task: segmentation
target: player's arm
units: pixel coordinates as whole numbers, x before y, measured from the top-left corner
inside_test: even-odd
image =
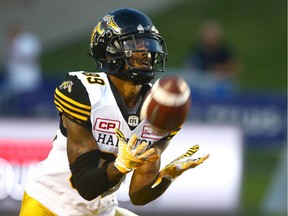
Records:
[[[73,187],[75,187],[79,193],[84,199],[91,200],[112,188],[118,183],[123,174],[116,169],[113,164],[105,163],[104,165],[100,164],[100,151],[94,138],[91,131],[91,124],[90,120],[91,106],[88,94],[83,82],[91,78],[89,74],[69,73],[63,83],[55,89],[54,102],[62,117],[62,120],[60,124],[61,131],[64,136],[67,136],[67,152],[70,168],[72,175],[71,182]],[[98,85],[94,82],[88,82],[92,85]],[[97,76],[96,78],[100,80],[101,78]]]
[[[151,149],[144,152],[141,151],[147,145],[141,145],[134,150],[132,152],[130,148],[134,147],[130,144],[135,144],[136,139],[130,138],[134,142],[130,142],[128,146],[124,140],[120,139],[119,144],[119,148],[117,157],[115,161],[112,161],[105,165],[100,167],[99,164],[99,156],[100,152],[96,142],[91,132],[85,128],[72,121],[68,117],[64,116],[63,119],[64,126],[67,130],[67,151],[70,168],[72,175],[72,183],[82,197],[88,200],[91,200],[102,194],[112,188],[117,184],[118,184],[122,177],[127,173],[150,161],[158,159],[158,157],[149,156],[155,151]]]
[[[177,158],[167,165],[159,172],[160,166],[160,159],[158,160],[144,165],[135,170],[133,174],[130,186],[129,194],[132,202],[137,205],[143,205],[148,203],[154,200],[163,194],[167,189],[170,185],[173,180],[189,169],[193,168],[204,162],[210,155],[205,155],[201,157],[197,158],[192,158],[193,154],[197,152],[200,146],[197,145],[192,147],[185,153]],[[161,155],[168,145],[169,141],[164,139],[159,141],[153,145],[158,155]],[[171,133],[168,137],[169,140],[178,132],[176,131]]]
[[[67,130],[67,153],[71,171],[72,173],[72,183],[82,197],[87,200],[91,200],[97,197],[113,187],[119,182],[123,175],[122,173],[117,170],[113,163],[110,163],[101,167],[99,165],[100,158],[99,156],[100,152],[98,148],[97,144],[91,132],[82,126],[81,126],[70,120],[65,116],[63,116],[63,123]]]
[[[156,187],[152,188],[153,183],[155,182],[159,174],[161,157],[158,160],[145,164],[134,171],[130,184],[129,195],[132,203],[136,205],[144,205],[156,199],[163,194],[170,185],[172,181],[165,179]],[[155,150],[155,154],[161,155],[168,145],[170,141],[161,141],[154,144],[153,146]]]

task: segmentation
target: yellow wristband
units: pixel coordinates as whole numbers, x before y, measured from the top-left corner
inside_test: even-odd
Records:
[[[131,171],[132,169],[125,168],[119,165],[115,162],[114,161],[114,165],[121,173],[125,174]]]

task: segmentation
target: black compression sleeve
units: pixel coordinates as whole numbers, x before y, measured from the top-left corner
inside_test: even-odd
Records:
[[[108,180],[106,170],[107,166],[104,166],[98,169],[100,152],[99,150],[93,150],[78,157],[74,163],[70,164],[70,169],[72,173],[71,183],[77,190],[82,197],[87,200],[92,200],[100,195],[114,186],[114,184],[111,184]]]

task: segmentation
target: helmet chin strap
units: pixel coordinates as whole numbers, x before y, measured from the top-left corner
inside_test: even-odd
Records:
[[[130,66],[124,61],[118,68],[112,71],[111,68],[110,68],[104,64],[100,65],[102,66],[101,68],[106,72],[104,73],[110,74],[118,78],[123,80],[130,81],[135,84],[138,85],[140,85],[147,84],[153,80],[155,76],[155,72],[153,71],[149,71],[138,69],[136,69]]]
[[[135,71],[135,69],[128,68],[130,69],[126,70],[120,70],[116,73],[109,73],[112,75],[118,77],[118,78],[123,80],[130,81],[136,85],[142,85],[147,84],[152,81],[155,77],[155,73],[154,72],[140,71]]]
[[[155,75],[155,73],[154,72],[142,71],[139,70],[135,71],[134,69],[130,69],[128,72],[127,70],[128,74],[128,79],[132,81],[133,83],[138,84],[146,84],[150,82],[154,79]]]
[[[136,84],[146,84],[152,81],[155,77],[155,72],[151,70],[153,68],[151,64],[151,53],[146,51],[147,62],[149,63],[149,67],[148,65],[149,70],[133,67],[129,61],[129,58],[125,58],[125,64],[122,68],[124,69],[118,72],[122,73],[120,74],[125,74],[124,76],[129,80]]]

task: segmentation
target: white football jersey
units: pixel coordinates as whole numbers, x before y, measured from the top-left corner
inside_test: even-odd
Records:
[[[65,115],[71,120],[81,125],[91,131],[97,142],[101,152],[100,156],[101,166],[106,161],[113,161],[117,155],[118,149],[118,140],[115,134],[115,128],[120,129],[128,140],[134,134],[138,135],[137,146],[144,140],[149,144],[148,149],[157,141],[161,139],[166,140],[171,139],[178,131],[173,132],[164,136],[160,136],[154,133],[146,119],[140,120],[140,111],[144,96],[152,85],[143,85],[140,98],[135,108],[128,109],[105,73],[89,73],[82,71],[77,72],[71,72],[67,75],[66,79],[55,91],[54,102],[61,115]],[[91,201],[84,200],[73,187],[70,181],[71,173],[67,156],[66,149],[67,138],[66,137],[67,133],[60,120],[60,127],[57,131],[56,136],[53,142],[53,147],[46,159],[39,163],[35,175],[27,181],[26,192],[32,197],[36,199],[56,214],[61,216],[84,215],[114,215],[118,203],[115,192],[119,185],[113,188]]]

